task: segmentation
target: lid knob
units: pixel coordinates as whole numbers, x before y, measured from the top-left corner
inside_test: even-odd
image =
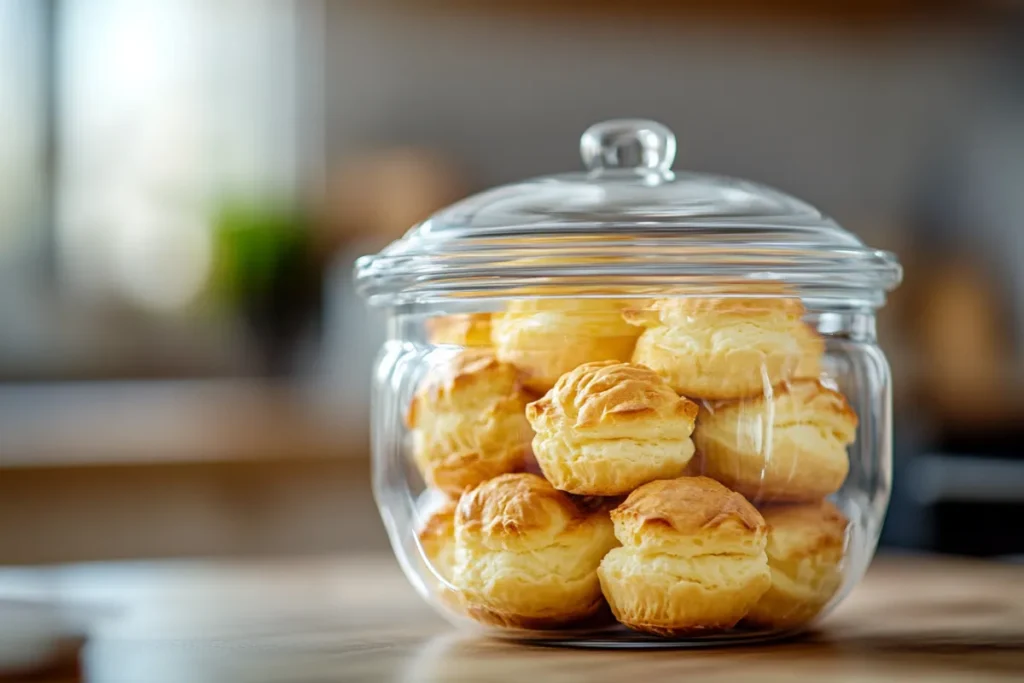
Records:
[[[581,137],[580,146],[581,157],[588,170],[616,169],[645,169],[653,171],[668,171],[673,163],[676,151],[676,138],[669,128],[654,121],[639,119],[618,119],[598,123],[587,129]]]

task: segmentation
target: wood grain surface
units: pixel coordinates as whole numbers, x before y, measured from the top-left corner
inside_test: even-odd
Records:
[[[389,557],[364,557],[254,563],[193,562],[93,565],[0,571],[0,596],[57,601],[73,613],[89,616],[89,637],[82,654],[82,680],[108,683],[326,681],[634,681],[645,683],[685,680],[826,681],[1007,681],[1024,679],[1024,566],[924,558],[881,558],[848,600],[813,633],[799,640],[760,646],[710,649],[603,651],[544,647],[489,639],[453,630],[417,597]],[[0,620],[0,637],[12,637],[18,628]],[[33,680],[73,680],[63,676]]]

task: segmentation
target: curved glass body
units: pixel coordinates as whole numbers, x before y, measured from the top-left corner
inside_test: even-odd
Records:
[[[377,502],[400,565],[418,592],[452,622],[502,637],[605,646],[648,646],[758,641],[794,633],[829,612],[860,580],[875,550],[889,496],[891,465],[890,371],[876,343],[874,311],[783,297],[687,297],[674,291],[641,298],[533,298],[409,304],[390,309],[388,338],[378,357],[373,392],[373,484]]]

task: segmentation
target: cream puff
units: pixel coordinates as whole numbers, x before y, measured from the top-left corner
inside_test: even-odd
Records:
[[[821,355],[824,341],[801,320],[805,312],[801,300],[794,298],[715,298],[682,297],[656,300],[643,306],[626,309],[623,314],[625,321],[644,329],[636,343],[632,361],[648,366],[663,376],[676,392],[691,398],[714,399],[735,399],[759,395],[793,377],[801,361]]]
[[[828,501],[807,504],[770,506],[763,508],[761,512],[768,526],[767,554],[772,583],[771,587],[746,616],[745,623],[752,626],[776,629],[784,629],[802,626],[818,615],[834,596],[842,584],[842,565],[846,542],[847,519]]]
[[[784,501],[815,501],[833,493],[841,487],[849,471],[847,448],[856,438],[858,419],[843,395],[814,380],[799,380],[775,389],[772,396],[732,402],[713,403],[702,406],[693,438],[697,447],[701,473],[717,480],[757,502]]]
[[[455,561],[453,580],[468,615],[481,622],[510,628],[537,629],[561,628],[592,621],[605,610],[596,571],[601,559],[616,543],[608,512],[588,511],[578,506],[565,494],[555,489],[543,478],[526,472],[496,477],[465,493],[460,499],[455,516]]]
[[[698,410],[697,404],[677,395],[662,378],[646,367],[615,361],[585,363],[563,375],[544,397],[526,407],[526,415],[536,434],[533,440],[534,455],[545,476],[556,488],[575,494],[591,496],[620,496],[651,480],[680,477],[695,451],[691,438]]]
[[[447,344],[468,347],[491,347],[491,313],[472,313],[470,314],[456,314],[431,318],[426,323],[428,341],[432,344]]]
[[[488,350],[471,349],[462,351],[448,362],[432,370],[418,390],[406,418],[412,433],[413,458],[428,485],[453,495],[500,474],[523,470],[533,433],[525,417],[525,407],[534,397],[521,386],[515,367],[500,361]]]
[[[526,299],[512,301],[505,312],[495,315],[492,325],[492,337],[499,359],[517,366],[523,374],[525,386],[542,394],[552,388],[560,376],[584,363],[601,360],[628,361],[632,355],[635,343],[641,331],[622,319],[622,310],[627,304],[626,300],[592,298]]]
[[[684,477],[647,483],[630,494],[624,503],[610,513],[620,547],[606,553],[598,570],[602,590],[616,619],[631,629],[668,637],[682,636],[729,629],[742,619],[770,587],[771,582],[766,553],[767,527],[760,513],[740,495],[705,477]]]

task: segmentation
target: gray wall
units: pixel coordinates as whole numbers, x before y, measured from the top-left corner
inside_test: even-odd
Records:
[[[930,152],[987,97],[985,76],[995,56],[991,35],[953,27],[881,30],[856,36],[809,29],[798,34],[777,29],[633,22],[619,25],[593,20],[532,22],[514,15],[495,20],[479,12],[471,16],[358,9],[328,2],[327,69],[330,152],[333,158],[378,142],[433,143],[458,156],[480,187],[547,172],[579,168],[575,141],[588,123],[615,116],[657,117],[675,129],[681,146],[677,166],[749,177],[778,186],[814,202],[841,220],[869,225],[902,217],[911,203],[922,168],[930,164]]]

